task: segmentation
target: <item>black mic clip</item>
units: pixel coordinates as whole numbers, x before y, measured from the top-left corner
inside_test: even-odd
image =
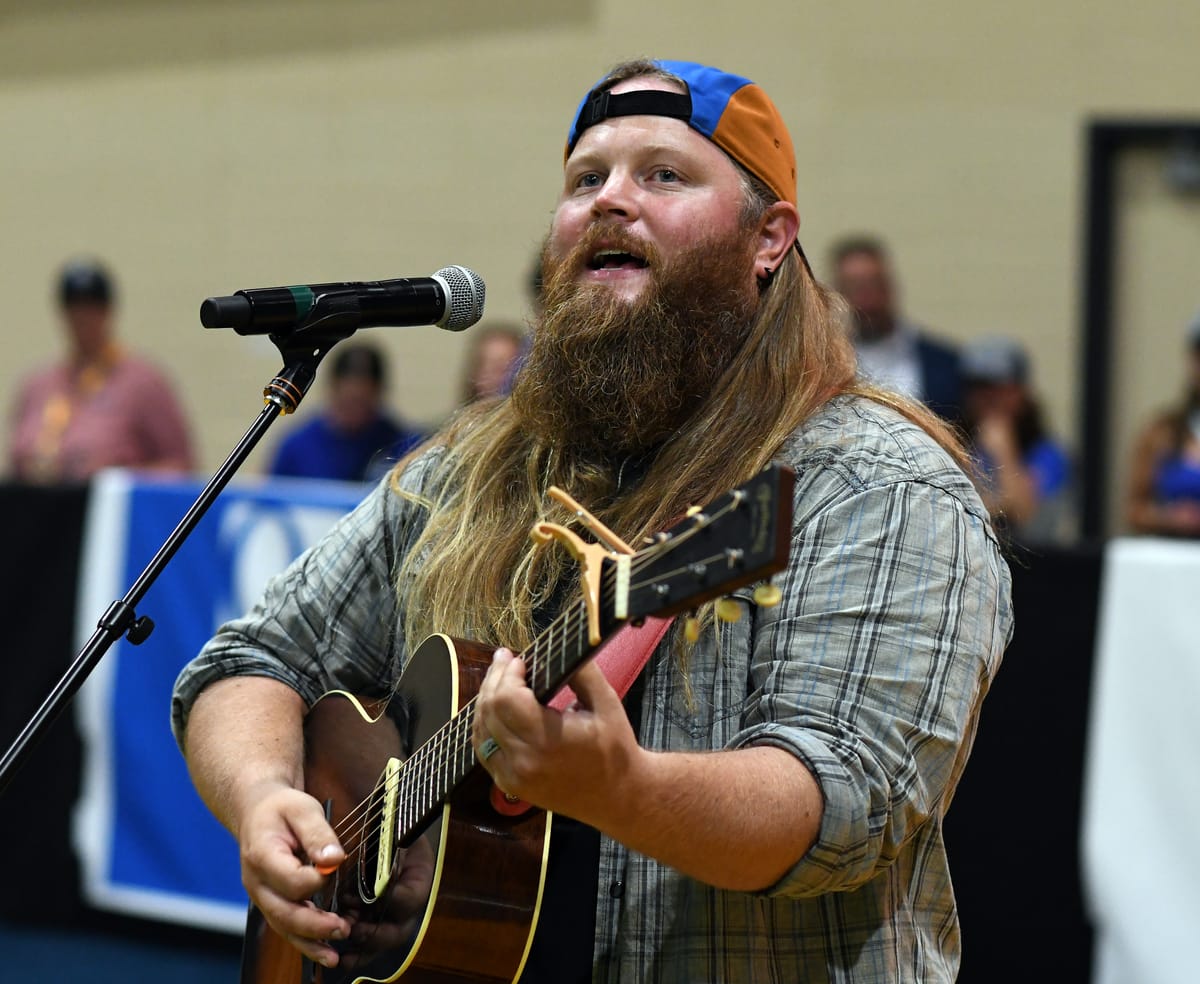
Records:
[[[284,366],[263,390],[264,402],[276,404],[286,416],[294,411],[315,380],[318,366],[334,345],[355,333],[360,322],[360,303],[356,292],[351,289],[317,294],[305,316],[289,330],[269,333],[268,337],[282,355]]]

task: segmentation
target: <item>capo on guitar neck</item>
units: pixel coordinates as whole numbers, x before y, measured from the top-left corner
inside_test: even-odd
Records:
[[[626,617],[629,574],[629,559],[635,552],[632,548],[562,489],[552,485],[548,491],[551,498],[570,509],[581,522],[602,543],[586,543],[575,533],[559,524],[544,522],[535,523],[530,535],[535,542],[543,545],[557,539],[580,565],[584,599],[587,613],[589,642],[593,647],[600,644],[600,580],[603,560],[607,558],[617,561],[617,582],[614,614],[619,618]]]
[[[556,486],[551,486],[548,491],[549,496],[572,511],[585,527],[589,530],[602,542],[608,544],[612,553],[631,555],[635,553],[634,549],[630,546],[563,490]]]

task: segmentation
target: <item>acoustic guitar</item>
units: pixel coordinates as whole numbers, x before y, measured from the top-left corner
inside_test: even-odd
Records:
[[[435,634],[418,646],[390,698],[372,703],[338,691],[323,696],[306,716],[306,790],[321,802],[348,855],[313,902],[349,917],[356,927],[350,940],[339,943],[340,966],[329,970],[308,960],[271,929],[255,906],[249,911],[241,968],[241,984],[321,984],[515,982],[520,976],[538,919],[552,816],[545,811],[503,799],[476,758],[471,739],[476,693],[490,662],[493,649]],[[605,555],[593,595],[568,608],[525,650],[526,678],[540,702],[548,704],[573,672],[626,622],[687,612],[736,588],[763,580],[785,567],[790,543],[794,473],[776,464],[686,519],[631,556]],[[779,592],[767,584],[763,598]]]

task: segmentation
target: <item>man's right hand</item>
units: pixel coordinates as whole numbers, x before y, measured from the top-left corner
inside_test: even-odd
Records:
[[[272,928],[308,957],[326,967],[336,966],[339,954],[325,941],[347,939],[352,928],[346,919],[315,906],[309,899],[322,889],[327,877],[320,870],[329,871],[345,860],[345,854],[318,801],[306,793],[279,782],[258,793],[245,807],[238,829],[243,885]]]

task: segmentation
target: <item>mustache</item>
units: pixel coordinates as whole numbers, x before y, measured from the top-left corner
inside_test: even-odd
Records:
[[[579,240],[564,257],[551,257],[551,262],[560,274],[565,274],[573,278],[590,267],[594,257],[601,248],[628,253],[642,259],[650,269],[660,269],[663,263],[661,254],[653,243],[635,235],[622,225],[608,221],[597,221],[587,228]]]

